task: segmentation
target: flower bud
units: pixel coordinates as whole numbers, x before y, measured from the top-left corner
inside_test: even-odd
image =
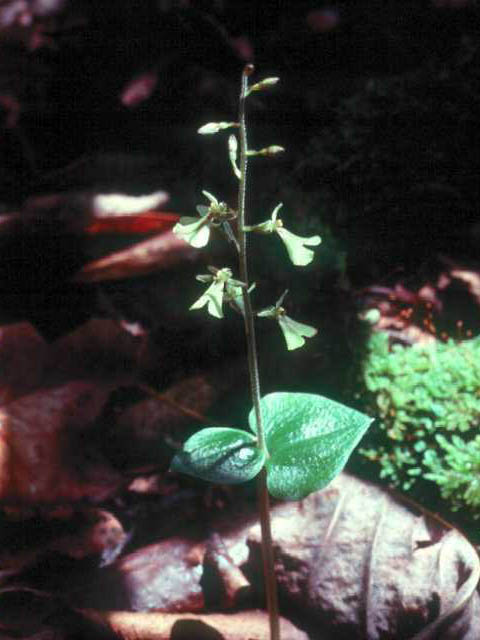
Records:
[[[249,150],[248,153],[249,156],[263,156],[270,157],[277,154],[284,152],[286,148],[276,145],[272,145],[257,151],[255,150]]]
[[[198,133],[202,135],[208,135],[215,134],[225,129],[233,127],[238,127],[238,123],[232,122],[212,122],[204,125],[198,129]]]
[[[247,96],[254,92],[262,90],[273,86],[279,82],[279,77],[269,77],[253,85],[247,90],[246,95]]]
[[[234,172],[237,178],[241,180],[241,173],[238,167],[237,163],[238,147],[238,143],[237,139],[235,135],[231,134],[229,137],[228,142],[229,158]]]

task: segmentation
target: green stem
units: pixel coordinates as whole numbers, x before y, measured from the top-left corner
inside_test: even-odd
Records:
[[[261,471],[257,479],[257,497],[259,514],[261,527],[262,559],[267,611],[269,616],[270,636],[270,640],[280,640],[279,611],[276,579],[275,574],[273,547],[271,528],[269,495],[266,480],[267,476],[265,466]]]
[[[241,173],[238,198],[238,233],[240,278],[247,286],[243,291],[243,298],[245,311],[244,319],[247,347],[251,397],[256,419],[257,433],[259,447],[268,455],[262,419],[260,399],[260,384],[255,333],[254,316],[249,291],[246,232],[244,231],[245,223],[245,203],[248,157],[247,133],[245,118],[245,102],[249,76],[253,73],[254,69],[253,65],[247,65],[243,70],[239,106],[239,122],[240,156],[239,168]],[[270,640],[280,640],[278,599],[274,567],[274,562],[270,516],[270,505],[266,479],[266,471],[264,467],[258,477],[257,491],[258,495],[258,504],[262,538],[262,555],[266,600],[269,617],[270,629]]]
[[[254,318],[250,296],[248,291],[249,287],[247,253],[247,235],[244,230],[245,222],[245,206],[248,156],[247,135],[245,117],[245,96],[248,86],[248,78],[253,72],[253,65],[247,65],[243,71],[240,97],[239,114],[240,158],[239,166],[240,174],[238,201],[238,231],[240,279],[247,285],[243,292],[243,296],[245,311],[244,320],[247,344],[248,361],[252,403],[254,408],[256,420],[259,445],[262,450],[266,452],[266,446],[260,406],[260,386],[255,333]]]

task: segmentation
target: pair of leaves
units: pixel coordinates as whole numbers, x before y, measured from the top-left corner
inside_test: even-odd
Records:
[[[261,402],[267,452],[261,450],[257,443],[255,412],[251,411],[249,417],[250,432],[231,428],[205,428],[188,439],[183,448],[173,459],[172,469],[212,482],[234,484],[252,480],[265,465],[267,472],[267,483],[269,491],[275,498],[294,500],[300,499],[326,486],[344,467],[351,453],[373,420],[363,414],[331,400],[317,395],[300,393],[273,393],[264,397]]]

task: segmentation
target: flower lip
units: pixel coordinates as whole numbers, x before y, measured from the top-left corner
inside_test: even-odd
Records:
[[[273,306],[267,308],[257,312],[257,316],[271,318],[277,321],[283,333],[287,346],[287,350],[293,350],[302,347],[305,343],[305,338],[314,337],[317,333],[317,329],[311,326],[294,320],[287,315],[285,310],[281,305],[288,291],[287,289]]]

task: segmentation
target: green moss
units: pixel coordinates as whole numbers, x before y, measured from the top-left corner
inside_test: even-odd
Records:
[[[375,436],[370,438],[369,447],[362,450],[363,455],[380,464],[380,475],[405,490],[412,489],[420,479],[435,483],[452,509],[467,507],[480,517],[480,435],[477,435],[480,421],[480,337],[458,343],[451,340],[447,342],[407,347],[396,345],[390,349],[388,336],[382,333],[374,333],[369,340],[368,353],[364,367],[364,381],[369,394],[370,410],[380,418]]]

